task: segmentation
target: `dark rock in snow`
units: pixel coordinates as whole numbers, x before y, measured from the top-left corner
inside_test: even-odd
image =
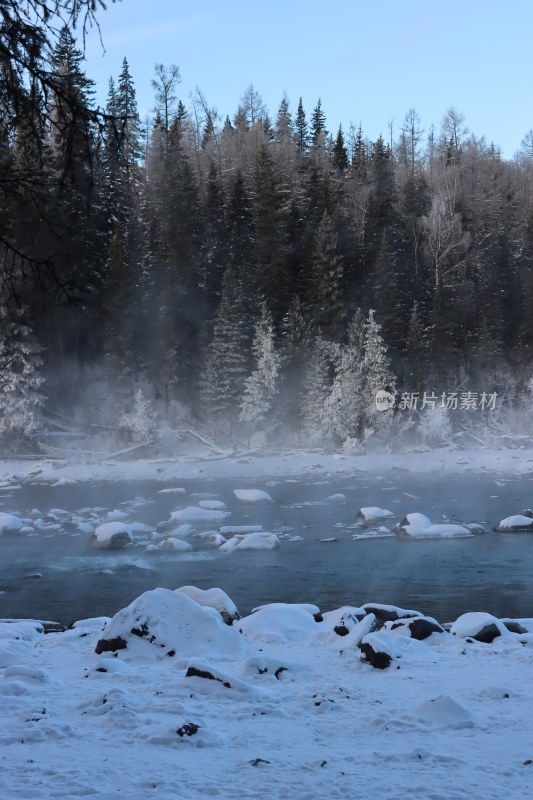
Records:
[[[197,733],[200,728],[200,726],[194,723],[185,723],[184,725],[177,729],[176,734],[181,737],[188,736],[189,737]]]
[[[197,677],[210,680],[217,681],[221,682],[226,688],[231,688],[229,681],[225,681],[217,677],[210,672],[206,670],[202,670],[197,668],[193,666],[189,666],[186,673],[185,677]]]
[[[443,627],[435,621],[424,617],[420,617],[408,622],[407,621],[399,620],[391,626],[391,630],[401,627],[405,627],[409,629],[411,638],[421,641],[424,640],[434,633],[446,633]]]
[[[402,609],[397,607],[377,604],[365,604],[361,607],[365,610],[366,614],[374,614],[380,626],[381,626],[386,622],[415,617],[422,616],[419,612],[415,611]]]
[[[500,631],[496,625],[491,623],[482,628],[479,632],[472,636],[472,638],[480,642],[485,643],[492,643],[493,640],[501,635]]]
[[[119,636],[112,639],[102,639],[98,641],[95,650],[96,654],[100,655],[104,652],[111,652],[128,648],[126,640]]]
[[[359,647],[365,657],[365,660],[377,669],[384,669],[389,667],[392,662],[392,658],[388,653],[375,651],[370,643],[364,642],[358,645]]]
[[[519,635],[529,633],[521,624],[514,620],[507,620],[503,619],[502,622],[508,630],[512,633],[519,634]]]

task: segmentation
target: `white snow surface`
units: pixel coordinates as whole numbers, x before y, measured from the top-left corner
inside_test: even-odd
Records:
[[[202,508],[198,506],[191,506],[177,510],[171,513],[171,520],[177,522],[215,522],[223,520],[231,516],[231,512],[226,512],[219,510],[213,510]]]
[[[269,604],[228,627],[213,608],[200,605],[183,592],[157,588],[141,596],[111,619],[82,620],[66,632],[43,635],[40,625],[26,620],[0,624],[0,796],[5,800],[95,797],[99,800],[193,799],[306,800],[370,796],[383,800],[416,797],[434,800],[499,800],[503,797],[524,800],[530,797],[533,736],[531,723],[533,640],[510,633],[486,645],[446,633],[418,642],[395,630],[367,631],[375,620],[371,613],[344,638],[333,633],[332,622],[361,609],[342,608],[316,623],[305,604]],[[355,632],[394,659],[389,669],[378,670],[361,660]],[[96,655],[95,646],[101,638],[124,636],[128,648]],[[144,624],[148,628],[144,637],[130,633]],[[455,622],[461,632],[467,629],[464,616]],[[476,625],[486,621],[483,615],[471,615]],[[533,619],[520,621],[532,630]]]
[[[203,590],[195,586],[187,585],[174,590],[178,593],[183,593],[200,605],[214,608],[220,613],[226,612],[230,616],[234,616],[239,613],[235,604],[223,589],[216,587],[207,590]]]
[[[236,498],[241,501],[246,503],[263,502],[272,502],[272,497],[268,492],[256,489],[235,489],[233,492]]]

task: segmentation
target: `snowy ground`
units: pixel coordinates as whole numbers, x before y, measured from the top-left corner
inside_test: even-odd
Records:
[[[371,634],[366,638],[393,655],[391,666],[379,670],[362,660],[357,631],[371,616],[358,623],[343,611],[351,631],[343,637],[333,632],[342,612],[327,614],[322,622],[315,622],[311,608],[270,605],[229,627],[190,600],[167,602],[178,595],[165,589],[146,594],[108,625],[108,637],[123,635],[127,648],[95,654],[107,619],[90,620],[62,633],[40,633],[29,623],[0,624],[0,795],[3,800],[82,797],[174,800],[178,798],[306,799],[371,797],[386,800],[420,797],[426,800],[530,798],[533,764],[533,729],[531,725],[533,634],[503,633],[488,645],[466,637],[473,625],[458,622],[457,633],[434,633],[422,642],[408,637],[404,626]],[[522,627],[533,631],[533,620],[521,620]]]
[[[434,633],[422,642],[410,637],[406,625],[392,629],[391,623],[372,633],[372,613],[359,610],[330,612],[317,622],[312,607],[269,606],[230,627],[192,599],[175,604],[168,594],[144,596],[119,617],[80,622],[71,630],[44,634],[37,624],[20,621],[0,624],[0,796],[2,800],[98,797],[135,799],[220,798],[315,800],[319,798],[353,798],[447,800],[530,799],[533,779],[533,729],[531,725],[533,649],[533,619],[519,620],[520,632],[510,632],[500,621],[491,621],[499,634],[488,644],[471,638],[489,619],[460,619],[451,632]],[[71,481],[156,479],[172,481],[202,477],[288,477],[308,474],[341,475],[356,471],[379,473],[395,469],[445,473],[493,471],[503,475],[533,473],[533,451],[479,451],[348,457],[303,453],[268,456],[195,460],[76,463],[44,461],[0,462],[0,480],[63,484]],[[365,661],[358,643],[366,642],[392,658],[389,666],[378,670]],[[127,642],[125,649],[94,651],[106,637]],[[347,636],[334,631],[335,627],[348,627]]]
[[[49,481],[53,483],[92,480],[130,480],[143,479],[174,480],[203,477],[219,478],[240,477],[293,477],[309,474],[344,475],[356,472],[377,473],[400,469],[415,473],[457,474],[467,472],[488,472],[517,475],[533,471],[533,450],[500,450],[482,449],[469,451],[439,450],[420,453],[349,456],[341,454],[326,454],[304,451],[288,451],[255,455],[215,456],[210,451],[197,450],[187,455],[173,459],[124,460],[84,460],[80,458],[66,459],[0,460],[0,479],[16,477],[21,480]]]

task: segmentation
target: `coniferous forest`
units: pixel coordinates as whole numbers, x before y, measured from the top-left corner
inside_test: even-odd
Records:
[[[326,116],[327,96],[306,107],[300,98],[281,97],[278,109],[268,110],[253,85],[248,86],[237,109],[216,111],[199,90],[193,97],[181,97],[179,68],[157,64],[153,73],[154,109],[151,120],[139,119],[134,80],[125,57],[120,73],[110,79],[106,109],[95,108],[95,85],[84,70],[83,54],[67,23],[54,35],[45,18],[31,14],[53,4],[32,0],[26,4],[0,0],[0,437],[11,448],[25,446],[65,420],[121,431],[133,442],[149,441],[158,432],[194,427],[220,443],[241,440],[323,445],[353,449],[413,441],[435,444],[465,434],[484,443],[494,434],[522,434],[532,393],[533,298],[533,131],[525,136],[520,154],[506,161],[492,142],[468,131],[463,115],[453,108],[444,111],[440,127],[423,130],[416,110],[409,109],[395,136],[371,141],[362,126],[337,130]],[[374,397],[380,388],[395,394],[395,409],[378,411]],[[91,17],[91,2],[63,3],[82,23]]]

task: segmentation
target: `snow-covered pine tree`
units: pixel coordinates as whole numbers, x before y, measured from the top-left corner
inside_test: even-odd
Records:
[[[14,440],[31,436],[41,424],[41,412],[46,397],[39,391],[44,379],[39,371],[43,363],[40,354],[42,349],[37,343],[29,326],[23,322],[24,309],[12,310],[4,304],[0,304],[0,440]]]
[[[290,432],[299,431],[302,426],[302,414],[305,372],[309,359],[311,347],[311,324],[304,311],[298,295],[294,295],[287,311],[282,321],[280,336],[281,344],[280,351],[281,365],[279,385],[279,402],[280,418]]]
[[[339,360],[336,365],[334,381],[326,401],[326,418],[332,432],[344,442],[350,439],[360,439],[364,412],[363,395],[365,384],[365,379],[363,371],[363,363],[364,353],[363,346],[365,329],[362,313],[357,309],[348,327],[346,344],[342,347]]]
[[[260,316],[256,324],[252,350],[257,364],[256,368],[246,380],[244,394],[240,409],[240,420],[254,425],[266,419],[272,410],[274,398],[278,392],[278,376],[280,368],[280,356],[276,350],[275,343],[272,316],[266,303],[262,301]]]
[[[365,438],[385,429],[389,426],[393,413],[392,409],[384,411],[377,408],[376,403],[376,394],[380,389],[394,394],[396,387],[395,378],[391,370],[386,348],[381,332],[381,327],[374,317],[375,311],[370,309],[365,325],[362,366],[363,380],[362,403],[362,419]]]
[[[209,420],[215,427],[215,433],[222,428],[232,432],[239,415],[239,405],[243,396],[246,376],[249,370],[249,354],[251,335],[247,309],[249,299],[246,295],[241,270],[230,264],[224,275],[221,301],[215,318],[213,338],[208,348],[205,371],[201,379],[201,399],[203,408]]]
[[[304,395],[302,406],[302,426],[306,434],[306,441],[327,441],[331,435],[331,424],[328,418],[329,411],[327,403],[331,390],[331,375],[336,354],[334,345],[323,338],[320,332],[314,339],[303,379]]]

